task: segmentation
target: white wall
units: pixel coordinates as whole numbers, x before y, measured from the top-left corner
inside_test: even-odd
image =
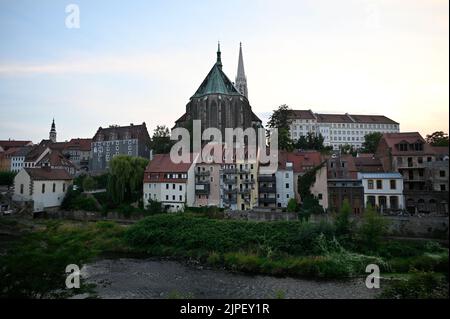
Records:
[[[278,170],[275,175],[276,177],[276,188],[277,208],[281,203],[281,207],[285,208],[291,198],[295,198],[294,189],[294,174],[292,170]],[[286,184],[288,184],[290,188],[286,188]]]

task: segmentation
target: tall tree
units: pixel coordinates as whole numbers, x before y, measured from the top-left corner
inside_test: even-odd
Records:
[[[443,132],[444,131],[438,131],[426,136],[426,142],[434,146],[449,146],[449,138],[448,134]]]
[[[170,132],[168,128],[164,125],[158,125],[154,130],[154,131],[151,142],[151,148],[155,154],[165,154],[169,153],[171,148],[173,144],[173,142],[170,138]]]
[[[124,155],[118,155],[111,160],[110,165],[107,188],[108,195],[115,204],[121,204],[119,203],[134,201],[138,199],[142,196],[142,189],[144,172],[149,160],[143,158]]]
[[[367,153],[375,153],[382,135],[380,132],[375,132],[364,135],[365,140],[362,145],[362,152]]]
[[[290,125],[292,122],[291,115],[292,111],[288,105],[284,104],[280,105],[276,111],[275,109],[270,117],[267,125],[270,129],[267,131],[269,136],[271,129],[278,129],[278,149],[290,151],[293,149],[293,142],[290,137]]]

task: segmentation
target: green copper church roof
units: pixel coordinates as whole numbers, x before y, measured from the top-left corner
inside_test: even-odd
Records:
[[[222,70],[221,56],[220,47],[220,43],[219,45],[217,55],[217,60],[216,62],[200,86],[195,93],[191,98],[204,96],[210,94],[218,94],[237,95],[241,95],[235,87]]]

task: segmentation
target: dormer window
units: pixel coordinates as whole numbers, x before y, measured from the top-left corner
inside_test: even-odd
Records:
[[[408,149],[408,144],[404,143],[400,143],[402,144],[398,144],[399,150],[402,151],[407,151]]]

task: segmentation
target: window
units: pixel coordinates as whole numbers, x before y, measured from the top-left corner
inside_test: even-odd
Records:
[[[166,200],[169,200],[169,196],[167,194],[166,196]]]
[[[368,180],[368,189],[374,189],[374,181],[372,180]]]
[[[289,178],[289,173],[285,173],[285,178]]]
[[[20,193],[23,194],[24,190],[24,186],[22,183],[20,186]]]
[[[382,189],[382,180],[378,180],[376,181],[377,189]]]
[[[286,189],[289,189],[289,183],[286,183]]]
[[[172,189],[176,189],[176,185],[174,184],[172,184]]]
[[[52,186],[52,191],[55,192],[56,190],[56,185],[54,182]]]
[[[42,187],[42,193],[45,193],[45,185],[43,182]]]
[[[446,172],[441,170],[439,174],[440,174],[440,177],[445,177],[446,176]]]
[[[396,180],[390,180],[390,189],[396,189]]]
[[[175,195],[172,195],[172,200],[175,201]]]
[[[166,184],[166,189],[169,189],[169,184]]]
[[[442,191],[446,191],[446,185],[445,184],[441,184],[440,186],[440,190]]]
[[[179,191],[182,191],[182,185],[179,185]]]
[[[66,184],[64,183],[62,184],[63,188],[63,192],[67,191],[66,190]]]
[[[286,194],[286,198],[289,198],[289,194]]]
[[[182,201],[182,195],[180,195],[179,198],[180,201]]]
[[[431,162],[432,160],[432,158],[431,157],[427,157],[427,162]]]
[[[423,163],[423,158],[422,157],[418,157],[418,163],[421,164]]]
[[[321,200],[323,199],[323,197],[322,193],[319,193],[318,195],[318,199]]]

